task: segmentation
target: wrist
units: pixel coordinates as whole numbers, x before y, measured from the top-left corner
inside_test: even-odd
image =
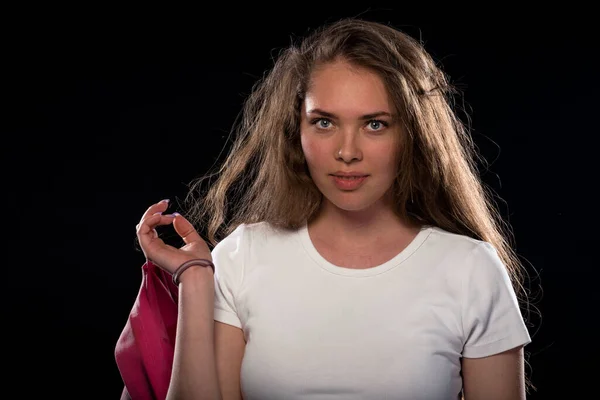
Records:
[[[214,275],[212,269],[208,267],[200,265],[194,265],[181,272],[178,278],[180,285],[187,285],[187,286],[195,284],[205,284],[209,282],[214,285]]]
[[[175,285],[178,286],[180,282],[180,276],[184,273],[189,269],[196,267],[209,267],[214,275],[214,266],[211,260],[207,259],[193,259],[185,262],[179,266],[172,276],[172,280]]]

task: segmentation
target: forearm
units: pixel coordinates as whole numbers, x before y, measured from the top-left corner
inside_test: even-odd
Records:
[[[218,384],[214,345],[214,284],[212,272],[209,268],[193,267],[183,273],[180,280],[178,322],[171,382],[167,399],[172,400],[198,399],[205,400],[221,400]]]

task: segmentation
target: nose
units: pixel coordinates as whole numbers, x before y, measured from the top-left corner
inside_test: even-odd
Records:
[[[341,132],[341,139],[336,151],[335,158],[348,164],[354,160],[361,160],[363,155],[361,150],[358,136],[358,132],[349,130],[347,131]]]

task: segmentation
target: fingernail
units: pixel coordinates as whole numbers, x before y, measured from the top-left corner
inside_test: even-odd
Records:
[[[175,216],[179,216],[182,215],[177,212],[173,212],[172,214],[175,218]]]
[[[159,202],[163,203],[169,203],[170,199],[164,199]]]

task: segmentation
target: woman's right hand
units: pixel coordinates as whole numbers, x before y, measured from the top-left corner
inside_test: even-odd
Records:
[[[183,263],[192,259],[206,259],[212,261],[211,253],[205,241],[203,240],[189,221],[179,214],[162,214],[168,207],[168,200],[164,200],[150,206],[144,214],[136,228],[137,237],[146,259],[151,261],[159,267],[172,274]],[[174,229],[186,244],[179,249],[165,243],[159,236],[156,230],[157,226],[173,224]]]

